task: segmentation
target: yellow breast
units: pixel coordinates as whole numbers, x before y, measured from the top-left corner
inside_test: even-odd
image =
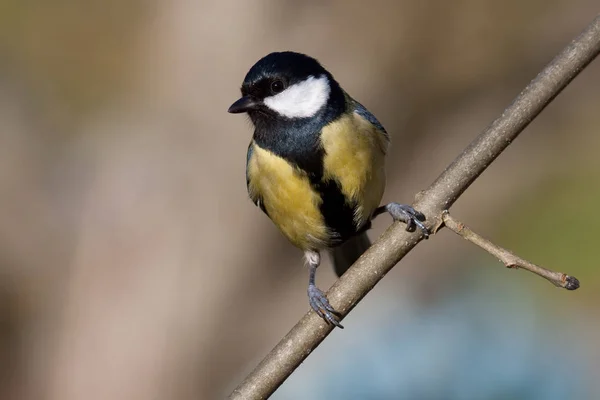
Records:
[[[348,201],[352,201],[357,205],[354,216],[355,224],[359,227],[370,220],[372,213],[380,204],[385,188],[385,176],[384,161],[388,143],[387,138],[370,123],[356,113],[352,113],[341,118],[323,128],[321,136],[322,144],[326,154],[324,161],[324,180],[333,179],[340,183],[342,192]]]
[[[248,188],[251,199],[256,203],[260,202],[273,222],[292,243],[303,250],[318,250],[326,247],[332,238],[332,231],[326,224],[320,209],[323,199],[311,184],[306,172],[294,166],[284,159],[252,142],[251,153],[247,166]],[[385,187],[384,159],[388,142],[385,136],[357,113],[346,115],[324,127],[321,133],[321,144],[324,150],[323,171],[322,181],[336,181],[348,204],[354,207],[354,225],[359,228],[369,221],[374,210],[379,206]]]
[[[306,173],[290,164],[282,158],[260,147],[256,143],[252,143],[252,152],[247,169],[249,194],[253,201],[262,201],[268,215],[285,236],[296,246],[304,250],[309,249],[320,249],[326,246],[329,239],[329,234],[320,211],[321,197],[313,190]]]

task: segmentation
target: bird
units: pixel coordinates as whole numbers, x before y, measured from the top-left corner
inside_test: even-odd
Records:
[[[411,206],[394,202],[380,205],[385,189],[385,158],[390,140],[388,133],[374,115],[348,94],[318,60],[305,54],[291,51],[269,53],[256,62],[247,73],[241,86],[241,97],[228,108],[229,113],[246,113],[255,129],[247,151],[246,168],[246,181],[249,197],[271,220],[288,240],[303,252],[310,273],[307,292],[310,306],[326,322],[341,328],[341,315],[330,304],[324,292],[316,286],[316,271],[321,262],[321,252],[330,253],[336,274],[340,276],[372,245],[366,233],[375,217],[387,211],[395,221],[405,222],[407,231],[419,230],[426,239],[430,232],[424,224],[425,216]]]

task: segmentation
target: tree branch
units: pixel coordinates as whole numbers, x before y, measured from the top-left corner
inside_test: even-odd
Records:
[[[455,219],[446,211],[442,215],[444,226],[460,236],[486,251],[501,261],[506,267],[515,269],[522,268],[548,280],[556,286],[570,290],[575,290],[579,288],[580,284],[577,278],[559,272],[555,272],[536,265],[521,258],[507,250],[487,240],[473,231],[463,223]]]
[[[465,149],[428,189],[418,195],[414,207],[427,216],[427,225],[434,233],[444,225],[442,215],[470,185],[544,108],[583,69],[600,53],[600,15],[549,64],[537,76],[519,95],[509,107]],[[231,394],[230,399],[264,399],[269,397],[333,329],[313,312],[308,312]],[[421,234],[406,232],[403,224],[393,223],[373,245],[331,288],[327,294],[332,306],[344,316],[386,275],[388,271],[422,240]]]

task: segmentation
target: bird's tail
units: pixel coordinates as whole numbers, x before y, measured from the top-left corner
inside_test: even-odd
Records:
[[[366,233],[364,232],[351,238],[342,244],[332,249],[331,254],[335,272],[339,277],[349,269],[352,264],[371,246],[371,242]]]

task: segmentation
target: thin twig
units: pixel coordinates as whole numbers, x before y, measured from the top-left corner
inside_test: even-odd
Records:
[[[580,284],[578,279],[563,273],[549,270],[525,260],[505,249],[493,243],[479,235],[473,231],[463,223],[455,219],[447,211],[443,213],[443,220],[445,227],[491,254],[501,261],[507,268],[522,268],[548,280],[556,286],[570,290],[575,290],[579,288]]]
[[[427,215],[426,225],[435,232],[443,226],[442,214],[499,155],[519,134],[571,81],[582,70],[600,53],[600,15],[550,63],[540,73],[521,93],[499,118],[474,140],[436,180],[428,189],[418,195],[413,207]],[[229,396],[233,399],[267,399],[324,339],[334,329],[313,312],[308,312]],[[371,247],[331,288],[327,294],[332,306],[344,316],[410,251],[423,239],[420,234],[406,232],[403,224],[393,223]]]

